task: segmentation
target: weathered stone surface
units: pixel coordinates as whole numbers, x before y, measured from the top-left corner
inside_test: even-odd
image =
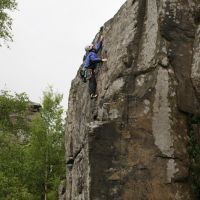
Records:
[[[193,52],[194,51],[193,57],[192,74],[191,76],[193,84],[197,94],[197,97],[200,98],[200,25],[199,25],[196,31],[194,46]]]
[[[65,195],[66,189],[66,185],[65,181],[61,181],[60,185],[58,189],[58,194],[59,198],[57,199],[62,200],[66,200],[66,193]]]
[[[200,114],[200,59],[200,30],[199,26],[200,18],[198,13],[200,6],[198,0],[185,1],[181,0],[127,0],[116,15],[104,25],[103,33],[105,37],[101,55],[108,58],[108,63],[99,66],[97,71],[98,97],[96,101],[89,98],[87,84],[82,83],[78,76],[72,81],[66,123],[67,176],[67,183],[66,200],[72,200],[184,200],[194,200],[189,181],[189,172],[190,160],[187,152],[188,136],[187,113]],[[96,35],[95,41],[98,40],[100,34]]]

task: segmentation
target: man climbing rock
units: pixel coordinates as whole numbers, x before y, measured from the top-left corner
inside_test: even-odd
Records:
[[[107,60],[106,58],[102,58],[97,55],[97,54],[100,50],[102,48],[103,40],[103,36],[101,36],[100,41],[95,45],[91,44],[86,46],[85,48],[86,52],[86,58],[84,64],[84,68],[86,72],[87,76],[87,78],[89,81],[89,92],[91,99],[97,97],[96,91],[97,83],[96,84],[95,70],[97,66],[97,64],[102,62],[106,62]]]

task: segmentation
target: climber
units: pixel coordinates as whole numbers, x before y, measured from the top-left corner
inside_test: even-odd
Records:
[[[97,82],[96,84],[95,71],[94,71],[96,68],[98,63],[105,62],[108,60],[105,58],[100,58],[97,54],[100,50],[102,48],[103,40],[103,36],[101,36],[100,40],[95,46],[92,44],[86,46],[85,48],[86,52],[86,56],[84,64],[84,69],[87,75],[87,79],[89,80],[89,92],[91,99],[97,97],[96,90]]]

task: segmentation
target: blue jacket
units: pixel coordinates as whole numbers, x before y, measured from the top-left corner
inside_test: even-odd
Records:
[[[102,42],[100,42],[96,44],[96,51],[90,51],[87,56],[85,60],[84,67],[85,68],[87,68],[91,66],[95,68],[97,63],[100,63],[102,60],[97,54],[102,47]]]

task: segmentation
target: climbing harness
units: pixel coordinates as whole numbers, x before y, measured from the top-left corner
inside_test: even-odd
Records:
[[[93,69],[88,69],[82,68],[80,71],[80,76],[81,80],[85,83],[87,82],[87,80],[91,79],[93,71],[91,70]]]

